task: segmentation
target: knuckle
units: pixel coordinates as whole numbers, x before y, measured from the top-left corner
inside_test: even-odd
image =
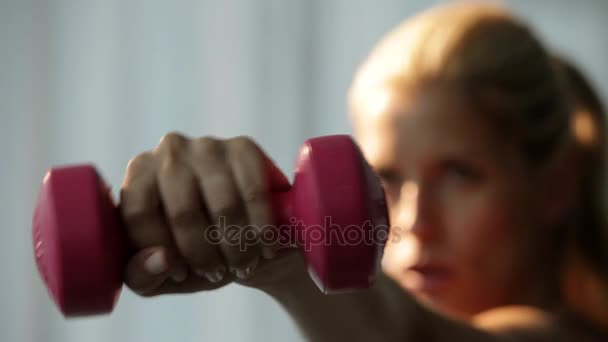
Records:
[[[179,132],[175,131],[172,131],[167,133],[161,138],[160,142],[161,146],[163,144],[179,144],[183,143],[187,140],[185,136]]]
[[[238,136],[229,140],[227,144],[229,149],[231,153],[237,156],[250,155],[254,151],[258,151],[257,144],[253,140],[253,139],[248,136]]]
[[[188,140],[185,136],[178,132],[173,131],[166,134],[162,137],[159,143],[155,149],[155,151],[159,153],[164,154],[176,155],[186,144]]]
[[[154,162],[154,157],[151,152],[147,151],[139,154],[133,158],[129,160],[126,169],[127,176],[132,174],[139,173],[143,170],[147,170]]]
[[[183,166],[180,161],[173,152],[165,153],[164,155],[159,163],[159,177],[166,179],[167,176],[170,179],[175,177],[175,173],[184,171],[182,168]]]
[[[201,137],[194,140],[191,145],[191,150],[192,148],[194,154],[198,156],[212,157],[216,157],[224,155],[224,145],[222,141],[218,139],[213,137],[205,136],[206,137]]]

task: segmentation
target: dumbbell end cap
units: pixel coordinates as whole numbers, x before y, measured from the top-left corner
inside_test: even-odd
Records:
[[[124,260],[124,251],[117,211],[108,188],[92,165],[77,165],[51,169],[46,175],[42,184],[33,219],[33,240],[36,264],[50,295],[64,316],[69,317],[104,314],[112,311],[121,289]]]
[[[294,207],[301,222],[302,233],[305,238],[302,245],[311,276],[321,291],[327,294],[365,289],[372,286],[380,269],[380,263],[389,230],[388,212],[384,191],[378,178],[373,172],[355,142],[347,135],[335,135],[314,138],[307,140],[302,148],[297,162],[294,186],[297,190],[294,196]]]

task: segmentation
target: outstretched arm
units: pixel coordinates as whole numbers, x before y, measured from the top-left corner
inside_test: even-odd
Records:
[[[449,329],[451,332],[445,336],[451,341],[494,341],[489,334],[473,328],[444,319],[426,309],[405,292],[398,284],[382,273],[373,287],[367,290],[343,294],[324,295],[306,273],[302,260],[288,262],[290,269],[289,278],[281,281],[282,285],[269,288],[259,287],[265,292],[277,300],[293,318],[307,340],[323,342],[324,341],[422,341],[443,340],[435,330],[443,323],[442,329]]]
[[[478,341],[482,342],[583,341],[608,341],[608,336],[601,336],[573,324],[569,318],[564,319],[540,310],[528,307],[514,307],[497,309],[485,313],[470,323],[453,320],[425,308],[386,275],[381,274],[374,286],[368,290],[338,295],[326,295],[322,294],[307,274],[295,270],[304,268],[302,261],[294,262],[293,260],[288,263],[292,270],[288,279],[284,279],[280,287],[260,288],[278,301],[293,318],[307,340],[323,342],[328,341]]]

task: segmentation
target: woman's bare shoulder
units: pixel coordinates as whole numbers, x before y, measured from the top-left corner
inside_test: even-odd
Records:
[[[473,323],[476,327],[505,337],[510,337],[515,341],[608,341],[608,328],[598,326],[580,316],[569,311],[549,312],[538,308],[526,306],[508,306],[486,311],[474,317]]]

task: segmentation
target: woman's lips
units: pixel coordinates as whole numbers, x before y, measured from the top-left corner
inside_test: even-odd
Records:
[[[415,274],[416,278],[414,289],[419,291],[431,293],[439,291],[444,288],[445,288],[453,276],[453,272],[447,267],[438,265],[423,265],[415,266],[417,265],[407,268],[407,272],[412,272]]]

